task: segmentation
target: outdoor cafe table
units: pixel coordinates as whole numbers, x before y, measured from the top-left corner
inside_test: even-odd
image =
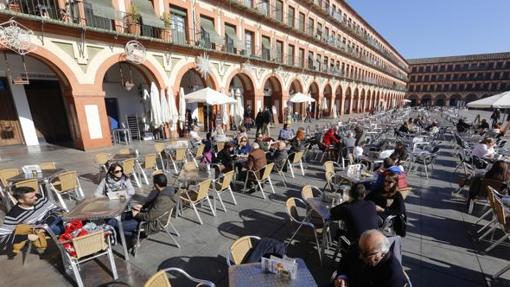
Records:
[[[13,185],[24,180],[37,179],[38,181],[44,189],[44,191],[50,200],[53,200],[53,196],[50,191],[50,188],[48,187],[49,181],[51,178],[67,170],[66,169],[58,168],[56,169],[48,169],[42,170],[36,174],[32,173],[21,173],[15,176],[8,179],[7,180],[10,185]]]
[[[129,261],[129,256],[122,224],[122,214],[126,209],[131,198],[112,200],[105,198],[93,198],[91,199],[86,199],[80,202],[68,213],[63,216],[64,221],[81,220],[105,220],[113,218],[118,222],[120,236],[122,244],[125,260]]]
[[[363,176],[365,175],[357,176],[350,175],[345,171],[340,171],[335,174],[335,175],[355,185],[361,183],[367,183],[375,181],[377,179],[375,175],[373,174],[369,176]]]
[[[311,287],[318,286],[302,258],[296,258],[298,266],[297,274],[297,278],[293,280],[282,278],[276,274],[264,272],[260,262],[256,263],[252,263],[229,266],[229,286],[232,287],[288,287]]]
[[[108,165],[112,163],[112,162],[123,161],[129,159],[134,159],[135,161],[135,170],[137,167],[140,171],[146,184],[149,185],[149,182],[146,174],[140,163],[139,159],[139,155],[135,153],[131,153],[127,154],[116,154],[109,160],[108,161]]]

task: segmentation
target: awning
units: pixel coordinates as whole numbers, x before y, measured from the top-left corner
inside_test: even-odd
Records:
[[[207,33],[209,34],[210,40],[211,42],[219,45],[223,44],[223,38],[217,33],[215,29],[213,20],[209,19],[210,18],[201,17],[200,20],[200,25],[203,30]]]
[[[95,0],[93,1],[87,2],[90,3],[92,7],[93,13],[96,16],[109,19],[115,19],[116,17],[115,18],[116,13],[111,0]]]
[[[237,37],[235,29],[235,27],[231,26],[225,25],[225,33],[229,39],[230,38],[233,42],[235,47],[238,48],[242,48],[242,44]]]
[[[155,13],[155,11],[151,3],[147,0],[134,0],[133,4],[137,9],[141,17],[144,26],[145,25],[160,28],[165,28],[164,24],[160,17],[158,17]]]
[[[262,40],[262,44],[263,48],[270,50],[271,49],[270,44],[270,39],[268,38],[264,38],[263,36]]]
[[[180,16],[182,17],[186,17],[187,15],[187,14],[186,10],[179,9],[174,7],[171,7],[171,14]]]

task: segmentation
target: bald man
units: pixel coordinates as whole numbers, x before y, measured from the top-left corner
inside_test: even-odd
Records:
[[[358,248],[351,248],[345,259],[341,261],[338,267],[337,277],[334,282],[334,287],[403,287],[407,282],[401,265],[390,249],[391,245],[387,238],[379,231],[375,229],[364,231],[361,236],[358,243]]]

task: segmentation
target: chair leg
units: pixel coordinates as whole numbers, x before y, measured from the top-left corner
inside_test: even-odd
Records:
[[[495,223],[493,226],[482,235],[478,238],[479,241],[483,239],[492,232],[493,232],[497,229],[497,225]]]
[[[488,252],[500,244],[510,236],[509,234],[506,234],[503,236],[493,244],[489,247],[486,250],[485,248],[485,252]]]
[[[214,209],[209,197],[208,195],[206,198],[206,199],[209,205],[209,207],[213,214],[213,216],[217,216],[216,215],[215,209]],[[221,197],[220,200],[221,202]],[[225,210],[226,212],[226,209]]]
[[[80,274],[77,266],[75,262],[71,261],[71,266],[76,282],[78,286],[79,287],[84,287],[84,285]]]
[[[203,225],[203,222],[194,203],[190,203],[190,204],[192,207],[196,215],[199,220],[200,224]]]
[[[163,229],[165,234],[167,234],[170,238],[175,244],[178,248],[182,247],[180,245],[173,236],[167,229]]]
[[[171,222],[170,221],[169,225],[173,230],[177,237],[180,237],[180,234]]]
[[[483,230],[492,225],[496,223],[497,219],[495,218],[489,222],[485,225],[481,227],[481,228],[476,231],[477,234],[480,234]]]
[[[113,279],[116,280],[118,279],[118,275],[116,266],[115,261],[111,247],[110,245],[109,248],[109,249],[107,254],[110,262],[112,274],[113,275]]]
[[[305,174],[303,164],[303,163],[301,160],[299,163],[302,175],[303,177]]]
[[[165,163],[161,154],[160,152],[159,155],[159,159],[160,159],[163,172],[167,172],[166,171]]]
[[[317,234],[315,230],[314,229],[314,234],[317,247],[317,252],[318,250],[319,259],[322,267],[323,262],[322,259],[322,249],[320,244],[319,246],[319,242]]]
[[[469,203],[468,212],[470,214],[472,214],[474,207],[475,203],[474,201],[476,200],[472,199],[471,199]]]
[[[282,180],[282,182],[285,188],[286,187],[287,187],[285,175],[284,175],[283,171],[279,171],[281,172],[278,172]]]
[[[135,171],[133,171],[133,176],[138,187],[141,188],[141,184]]]
[[[237,202],[234,196],[234,194],[232,188],[229,186],[228,188],[231,196],[235,206],[236,204],[237,206]]]
[[[287,246],[292,245],[292,241],[299,231],[301,229],[302,225],[301,223],[291,237]]]
[[[492,213],[492,209],[487,210],[481,217],[480,215],[479,219],[474,223],[476,225],[477,224],[486,217]]]
[[[264,199],[265,200],[266,198],[263,188],[260,182],[260,181],[257,180],[257,184],[260,189]]]
[[[219,200],[224,212],[226,213],[227,211],[223,201],[220,193],[217,192],[217,196]]]
[[[69,211],[63,199],[61,194],[60,193],[55,191],[55,193],[63,209],[67,212],[69,212]]]
[[[295,176],[292,164],[290,163],[288,163],[288,167],[290,171],[292,178],[295,178]]]
[[[268,177],[268,181],[269,183],[273,194],[275,194],[274,186],[273,185],[270,177]]]
[[[178,172],[178,171],[175,161],[172,160],[172,162],[176,175]]]

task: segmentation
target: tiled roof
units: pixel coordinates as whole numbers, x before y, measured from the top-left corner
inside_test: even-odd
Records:
[[[438,57],[410,59],[407,60],[410,65],[418,64],[437,63],[459,62],[466,61],[492,60],[505,59],[510,59],[510,52],[504,52],[502,53],[476,54],[456,56]]]

